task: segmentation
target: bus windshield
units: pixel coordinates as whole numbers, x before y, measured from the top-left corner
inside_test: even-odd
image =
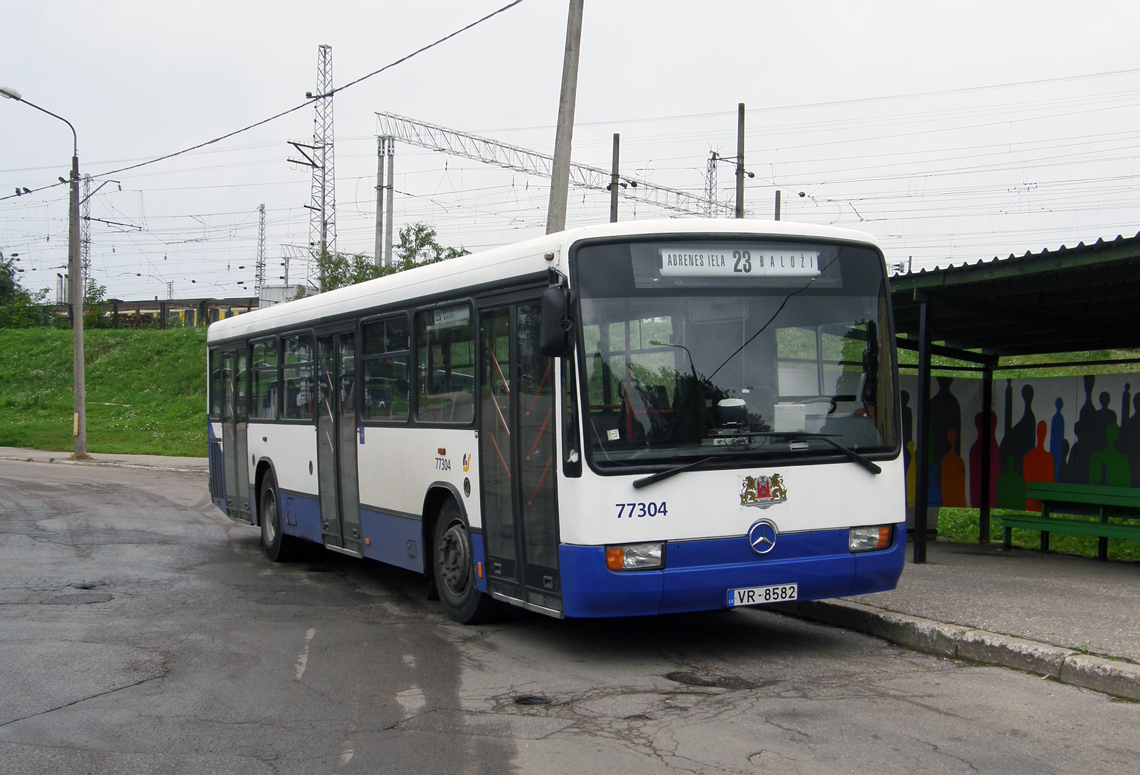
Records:
[[[862,454],[897,454],[898,440],[895,372],[887,283],[880,254],[867,246],[688,237],[666,242],[634,242],[582,245],[576,252],[571,270],[580,295],[585,442],[590,465],[600,471],[646,466],[651,469],[706,458],[724,458],[726,464],[754,460],[789,463],[837,455],[836,445]]]

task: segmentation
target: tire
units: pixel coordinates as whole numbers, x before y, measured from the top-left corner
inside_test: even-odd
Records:
[[[275,479],[273,473],[268,473],[263,482],[259,499],[259,516],[262,547],[271,562],[287,562],[293,560],[298,554],[300,541],[296,538],[285,534],[283,530],[279,500]]]
[[[453,620],[462,624],[474,624],[487,621],[497,612],[498,606],[490,596],[480,592],[477,583],[475,563],[468,522],[454,500],[448,498],[441,507],[435,525],[433,548],[433,574],[440,601],[447,615]]]

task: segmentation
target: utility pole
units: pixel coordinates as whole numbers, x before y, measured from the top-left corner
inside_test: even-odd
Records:
[[[737,150],[736,179],[736,205],[735,218],[740,219],[744,218],[744,178],[745,174],[744,157],[745,142],[744,138],[745,126],[745,103],[738,103],[738,127]]]
[[[583,0],[570,0],[562,79],[551,181],[551,187],[546,234],[559,232],[565,229],[577,79],[583,10]]]
[[[779,221],[781,220],[781,190],[777,189],[775,192],[775,207],[774,220]]]
[[[376,136],[376,249],[374,253],[376,267],[384,267],[384,149],[386,145],[386,138]]]
[[[620,186],[619,181],[619,161],[620,135],[614,132],[613,139],[612,168],[610,190],[611,197],[610,208],[610,222],[615,224],[618,220],[618,194]]]
[[[260,300],[263,287],[265,283],[266,261],[266,217],[265,204],[259,205],[259,225],[256,262],[255,267],[255,293]]]
[[[73,135],[73,152],[69,191],[68,286],[71,308],[73,336],[73,401],[74,405],[73,422],[74,447],[73,460],[89,460],[86,450],[85,378],[84,359],[83,304],[82,272],[80,257],[79,187],[80,182],[77,133],[71,122],[61,116],[24,99],[17,90],[6,86],[0,86],[0,97],[20,102],[67,124]]]
[[[395,141],[394,137],[387,137],[387,167],[386,186],[387,206],[385,230],[385,264],[391,268],[393,262],[393,229],[394,207],[393,203],[394,195],[394,157]]]

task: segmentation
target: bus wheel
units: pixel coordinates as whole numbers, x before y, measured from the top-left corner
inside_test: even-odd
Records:
[[[434,577],[440,600],[446,612],[451,619],[464,624],[475,624],[489,619],[497,608],[493,599],[478,590],[474,558],[468,523],[457,504],[449,497],[441,507],[436,521],[434,543]]]
[[[274,562],[286,562],[295,558],[298,548],[298,539],[285,534],[283,530],[276,483],[272,473],[268,473],[264,479],[260,495],[260,506],[259,511],[262,546],[268,558]]]

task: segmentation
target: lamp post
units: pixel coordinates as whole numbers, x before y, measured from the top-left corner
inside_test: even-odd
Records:
[[[84,371],[83,316],[84,287],[79,255],[80,246],[79,201],[79,167],[76,130],[72,124],[64,118],[24,99],[18,91],[6,86],[0,86],[0,96],[21,102],[39,111],[62,121],[70,128],[73,135],[73,151],[70,181],[68,254],[69,280],[69,291],[72,318],[74,383],[73,387],[74,413],[73,417],[74,459],[86,459],[85,378]]]

